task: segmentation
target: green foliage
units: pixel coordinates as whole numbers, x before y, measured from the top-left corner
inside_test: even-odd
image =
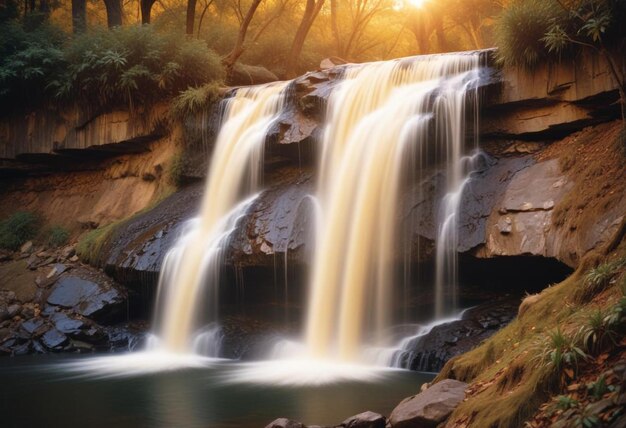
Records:
[[[58,226],[53,226],[49,228],[46,232],[47,238],[46,236],[46,241],[48,245],[55,247],[60,247],[66,245],[68,241],[70,236],[69,231],[63,227],[56,225]]]
[[[557,397],[556,402],[556,407],[561,410],[568,410],[568,409],[577,407],[579,404],[579,402],[573,398],[569,396],[565,395],[561,395]]]
[[[199,113],[214,103],[219,100],[220,91],[219,93],[220,85],[216,83],[209,83],[202,86],[188,89],[182,92],[174,99],[170,105],[170,114],[172,118],[179,120],[191,115]]]
[[[103,107],[122,104],[143,104],[175,95],[191,86],[196,86],[224,78],[219,56],[200,41],[186,38],[182,34],[157,32],[150,26],[128,26],[107,30],[101,29],[83,35],[75,39],[66,50],[65,55],[68,65],[66,72],[50,82],[49,87],[53,89],[56,97],[60,99],[83,100],[92,105]]]
[[[76,254],[85,262],[97,266],[100,262],[102,250],[108,239],[111,235],[118,223],[113,223],[106,226],[95,229],[89,232],[80,239],[76,247]]]
[[[617,333],[614,329],[615,325],[612,321],[611,314],[600,309],[596,309],[590,314],[586,325],[582,327],[580,332],[582,337],[583,344],[589,353],[594,354],[598,354],[608,345],[615,342],[617,338]]]
[[[500,61],[508,65],[518,66],[518,65],[531,67],[536,65],[547,57],[547,52],[543,39],[551,28],[563,20],[563,14],[554,0],[526,0],[522,1],[516,1],[502,11],[496,22],[494,34],[498,48],[497,56]]]
[[[560,376],[563,369],[568,368],[573,370],[575,374],[578,370],[578,366],[580,362],[588,358],[587,354],[583,351],[578,343],[578,338],[576,335],[570,336],[566,335],[558,326],[557,328],[549,332],[538,342],[536,347],[537,351],[536,358],[541,366],[553,368],[555,373]]]
[[[182,34],[174,32],[158,32],[151,25],[118,27],[112,30],[98,29],[71,39],[60,29],[45,23],[30,30],[15,20],[0,24],[0,113],[14,112],[18,108],[36,108],[40,103],[55,101],[80,102],[96,110],[119,105],[132,106],[169,98],[189,88],[223,80],[224,72],[219,56],[202,41],[187,38]]]
[[[588,301],[596,295],[606,289],[610,284],[613,279],[626,264],[626,258],[615,260],[601,264],[596,267],[589,270],[585,276],[585,278],[581,285],[575,292],[575,297],[578,302],[583,302]]]
[[[62,47],[66,39],[65,34],[58,28],[45,24],[31,31],[27,31],[23,26],[13,21],[0,24],[0,114],[13,111],[26,105],[32,106],[42,102],[48,94],[46,88],[48,79],[59,74],[66,66],[63,54]]]
[[[23,211],[15,213],[11,216],[0,223],[0,248],[16,250],[22,245],[37,234],[40,224],[38,217],[34,213]]]

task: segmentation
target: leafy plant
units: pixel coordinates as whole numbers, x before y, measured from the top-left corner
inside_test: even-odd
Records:
[[[121,104],[135,105],[143,104],[174,95],[185,89],[212,81],[218,81],[224,78],[219,56],[208,48],[204,42],[186,38],[178,33],[160,33],[150,26],[126,26],[109,30],[101,29],[83,35],[75,39],[66,49],[65,56],[68,63],[67,71],[49,84],[57,98],[69,100],[79,99],[87,101],[91,105],[103,107]]]
[[[556,402],[556,407],[561,410],[568,410],[568,409],[577,407],[580,403],[572,397],[565,395],[561,395],[557,397]]]
[[[34,237],[38,232],[40,223],[38,218],[34,213],[23,211],[15,213],[11,216],[0,223],[0,248],[15,250],[19,249],[23,244]]]
[[[68,231],[64,228],[60,226],[53,226],[48,229],[46,234],[47,236],[47,241],[48,245],[55,247],[59,247],[67,244],[70,235]]]
[[[581,328],[581,332],[583,343],[587,350],[593,354],[597,354],[603,350],[610,342],[615,343],[617,337],[617,333],[614,329],[614,326],[611,322],[612,318],[602,310],[598,309],[592,312],[588,319],[587,325]]]
[[[496,21],[494,36],[498,47],[497,58],[503,63],[514,66],[518,65],[532,67],[548,57],[548,53],[543,40],[546,34],[554,24],[560,22],[563,18],[563,14],[554,0],[526,0],[513,2],[509,7],[505,8]]]
[[[28,106],[37,106],[44,101],[49,94],[46,90],[48,79],[59,74],[67,65],[64,60],[62,47],[66,40],[66,36],[59,28],[46,24],[29,31],[15,21],[10,21],[0,24],[0,113],[4,114]]]
[[[175,119],[180,120],[186,117],[200,112],[219,100],[219,93],[220,85],[215,83],[209,83],[202,86],[188,89],[180,93],[172,102],[170,106],[170,115]]]
[[[578,370],[579,362],[588,358],[587,354],[582,350],[578,343],[578,336],[572,336],[572,337],[565,335],[559,326],[556,329],[549,332],[537,343],[536,347],[538,351],[536,358],[543,367],[553,367],[557,375],[562,375],[563,371],[571,378],[575,377]]]

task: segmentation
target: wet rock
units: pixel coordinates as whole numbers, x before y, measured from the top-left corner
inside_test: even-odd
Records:
[[[466,311],[461,320],[451,322],[433,327],[428,333],[407,342],[404,348],[397,356],[397,361],[400,366],[411,370],[437,372],[444,366],[447,361],[454,357],[470,350],[508,324],[515,316],[519,300],[515,298],[504,298],[479,305]]]
[[[75,246],[73,245],[68,245],[61,250],[60,255],[62,259],[69,259],[75,255]]]
[[[33,242],[31,241],[27,241],[27,242],[23,244],[20,248],[20,252],[24,254],[26,253],[30,253],[32,251],[33,247]]]
[[[385,428],[386,422],[385,417],[377,413],[369,411],[367,411],[351,417],[342,422],[341,426],[347,428]]]
[[[68,337],[54,328],[51,328],[42,335],[41,338],[42,343],[48,348],[53,350],[57,350],[61,348],[65,344],[68,342]]]
[[[67,270],[67,268],[64,264],[58,263],[56,263],[49,272],[45,278],[50,279],[56,276],[60,275]]]
[[[56,284],[53,288],[47,300],[48,304],[71,309],[84,316],[96,319],[109,319],[114,317],[122,308],[124,297],[119,291],[110,284],[102,283],[97,283],[74,276],[63,276]]]
[[[433,428],[445,421],[456,407],[458,406],[465,397],[465,391],[468,385],[467,384],[456,380],[446,379],[432,386],[425,391],[404,400],[393,410],[389,418],[390,426],[394,428]]]
[[[26,321],[25,321],[21,324],[21,328],[30,335],[34,335],[37,330],[41,328],[44,324],[44,321],[40,318],[36,318],[38,319],[30,319]]]
[[[307,428],[302,423],[292,420],[285,418],[279,418],[269,423],[265,428]]]
[[[64,313],[54,313],[50,318],[56,329],[61,332],[66,334],[77,333],[82,329],[86,327],[86,325],[84,321],[76,319],[70,317]]]

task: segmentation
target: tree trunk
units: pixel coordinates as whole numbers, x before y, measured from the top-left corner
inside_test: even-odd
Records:
[[[86,16],[86,0],[72,0],[71,7],[72,5],[72,17],[73,33],[78,34],[83,33],[86,29],[87,25]]]
[[[308,34],[312,25],[320,11],[323,5],[325,0],[307,0],[307,2],[303,17],[297,31],[293,41],[287,61],[286,71],[286,75],[290,77],[295,74],[299,58]]]
[[[186,23],[186,34],[193,37],[195,22],[195,14],[196,4],[197,0],[188,0],[187,4]]]
[[[248,28],[253,18],[256,11],[262,0],[253,0],[253,1],[248,11],[241,24],[235,45],[231,51],[222,61],[228,72],[230,74],[235,63],[244,51],[244,44]]]
[[[330,12],[332,32],[335,42],[336,51],[336,55],[341,56],[343,55],[340,34],[338,24],[338,17],[337,0],[330,0],[330,7],[331,11]]]
[[[150,24],[151,20],[151,10],[156,0],[140,0],[141,18],[142,25],[143,24]]]
[[[123,17],[122,4],[121,0],[104,0],[105,5],[107,13],[107,23],[109,28],[123,25]]]

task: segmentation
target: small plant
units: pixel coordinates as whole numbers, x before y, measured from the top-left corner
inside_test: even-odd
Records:
[[[578,401],[571,397],[566,395],[561,395],[557,397],[556,402],[556,407],[561,410],[569,410],[567,409],[578,407],[579,403]]]
[[[583,343],[588,352],[595,354],[600,353],[610,342],[615,343],[618,334],[615,332],[611,323],[611,317],[604,311],[597,309],[590,314],[586,326],[581,327],[581,332]]]
[[[0,223],[0,248],[3,248],[11,250],[16,250],[20,248],[20,246],[35,236],[39,230],[40,224],[38,217],[32,212],[21,211],[15,213],[7,219],[1,222]]]
[[[626,259],[621,259],[601,264],[596,267],[589,270],[585,276],[582,286],[576,291],[576,300],[579,302],[585,302],[590,300],[608,287],[613,279],[618,273],[620,269],[626,264]]]
[[[552,367],[556,375],[562,380],[564,373],[569,378],[574,378],[578,370],[579,362],[588,358],[587,354],[583,351],[579,345],[577,336],[570,337],[563,333],[559,326],[556,329],[547,333],[537,344],[538,352],[536,358],[543,367]]]
[[[170,112],[171,117],[177,120],[181,120],[188,116],[199,113],[200,112],[219,100],[219,85],[215,83],[211,83],[195,88],[189,88],[178,95],[171,103]]]
[[[601,375],[596,381],[587,385],[588,390],[591,396],[594,400],[598,400],[602,398],[603,395],[609,392],[609,388],[606,382],[605,376]]]
[[[70,234],[66,229],[62,227],[57,225],[58,226],[53,226],[49,228],[46,234],[47,236],[47,242],[49,246],[56,247],[60,247],[66,245],[69,239]]]

